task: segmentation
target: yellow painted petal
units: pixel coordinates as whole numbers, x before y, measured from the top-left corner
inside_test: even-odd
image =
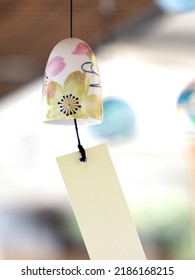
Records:
[[[48,110],[46,117],[49,121],[50,120],[63,119],[64,118],[64,114],[62,113],[58,110],[57,111],[57,107],[53,108],[52,108]]]
[[[78,110],[76,114],[72,115],[72,118],[79,119],[87,119],[88,118],[87,114],[85,114],[82,110]]]
[[[55,106],[59,100],[60,98],[61,100],[62,94],[62,88],[58,83],[54,82],[49,82],[46,88],[45,93],[47,101],[47,104],[51,106]]]
[[[102,101],[100,97],[96,95],[92,94],[94,95],[91,95],[87,96],[87,101],[86,108],[88,116],[89,116],[96,119],[102,119]]]
[[[64,87],[63,92],[66,96],[66,94],[71,94],[77,97],[82,101],[82,99],[86,98],[87,92],[88,94],[89,86],[90,82],[89,77],[87,73],[83,73],[79,71],[74,71],[76,72],[72,72],[66,79],[64,83]]]
[[[89,117],[83,112],[81,111],[83,110],[78,110],[76,114],[71,115],[67,116],[63,113],[57,110],[55,110],[52,108],[48,110],[46,118],[49,120],[54,120],[59,119],[57,120],[68,119],[86,119]]]

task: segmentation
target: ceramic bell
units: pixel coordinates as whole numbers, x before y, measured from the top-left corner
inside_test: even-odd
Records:
[[[73,124],[73,120],[76,119],[79,124],[93,124],[100,123],[102,119],[102,102],[101,93],[100,76],[96,59],[90,47],[86,43],[79,39],[75,38],[67,38],[58,43],[53,49],[50,55],[46,67],[43,88],[43,96],[42,115],[43,121],[51,123],[68,124]]]

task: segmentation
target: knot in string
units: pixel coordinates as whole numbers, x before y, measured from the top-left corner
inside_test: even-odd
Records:
[[[87,160],[86,159],[86,155],[85,150],[82,145],[78,144],[78,148],[81,155],[80,161],[82,162],[86,162]]]
[[[80,141],[78,130],[77,123],[76,119],[74,119],[74,123],[77,137],[78,143],[78,148],[81,155],[80,161],[82,162],[86,162],[87,160],[85,150],[81,144]]]

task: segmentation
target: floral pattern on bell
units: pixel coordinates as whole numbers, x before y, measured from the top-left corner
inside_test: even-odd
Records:
[[[65,67],[65,63],[63,58],[59,56],[56,56],[53,58],[47,63],[45,71],[44,84],[43,90],[45,90],[45,88],[50,80],[49,79],[50,76],[50,79],[55,76],[59,74],[64,68]]]
[[[76,114],[76,113],[79,108],[81,108],[81,106],[79,102],[79,98],[74,96],[73,97],[71,93],[70,95],[63,96],[60,102],[58,102],[58,104],[60,108],[60,112],[63,112],[67,116]]]
[[[51,53],[46,66],[44,83],[43,88],[43,121],[60,121],[62,124],[64,119],[67,122],[67,120],[77,119],[81,124],[83,123],[87,124],[100,123],[102,118],[102,109],[101,86],[98,66],[94,55],[90,47],[84,42],[76,38],[68,38],[58,43],[54,48]]]
[[[64,83],[63,87],[56,82],[49,82],[45,92],[47,103],[50,107],[46,115],[47,119],[52,120],[58,120],[70,118],[83,119],[92,118],[97,119],[101,119],[102,111],[102,107],[101,100],[99,96],[95,94],[88,94],[89,90],[89,85],[90,81],[87,73],[82,73],[79,71],[75,71],[70,74],[66,79]]]

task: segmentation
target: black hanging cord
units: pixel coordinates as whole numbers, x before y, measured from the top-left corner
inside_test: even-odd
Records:
[[[82,162],[86,162],[87,161],[86,156],[85,150],[82,145],[81,146],[78,130],[77,121],[78,120],[74,119],[74,123],[77,137],[78,143],[78,148],[81,155],[80,161]],[[70,36],[72,39],[73,31],[72,33],[73,27],[73,9],[72,0],[70,0]]]
[[[73,23],[72,25],[73,21],[73,5],[72,0],[70,0],[70,36],[72,39],[73,31],[72,33],[73,27]]]
[[[78,148],[81,155],[80,161],[82,162],[86,162],[87,161],[86,156],[85,150],[81,144],[80,141],[78,130],[77,124],[77,120],[75,119],[74,118],[74,123],[77,137],[78,143]]]

